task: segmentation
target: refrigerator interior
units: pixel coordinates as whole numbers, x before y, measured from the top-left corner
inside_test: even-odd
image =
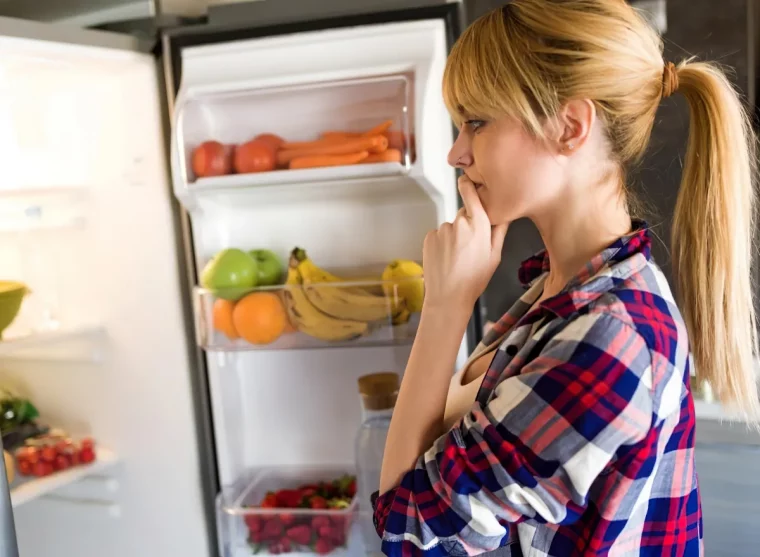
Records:
[[[20,554],[30,557],[56,555],[206,555],[207,534],[202,505],[187,351],[167,167],[156,61],[152,56],[129,51],[0,37],[0,141],[4,171],[0,187],[0,279],[23,281],[31,289],[15,322],[6,330],[0,343],[0,383],[30,397],[41,413],[41,420],[76,435],[92,435],[101,451],[94,468],[59,473],[21,485],[18,476],[11,486]]]
[[[181,50],[181,79],[173,116],[171,158],[174,193],[189,212],[198,277],[214,255],[226,248],[273,250],[286,263],[293,247],[303,247],[316,264],[345,276],[376,276],[394,258],[421,260],[424,234],[457,214],[456,176],[445,160],[453,140],[451,121],[442,100],[441,83],[448,48],[444,20],[424,20],[344,28],[188,47]],[[252,471],[263,468],[332,466],[345,471],[354,469],[354,438],[362,417],[356,381],[363,374],[381,371],[403,372],[413,339],[414,315],[407,326],[411,334],[396,334],[397,327],[388,324],[389,336],[366,336],[338,343],[309,340],[300,332],[285,335],[270,345],[253,345],[241,340],[227,341],[213,328],[213,292],[198,288],[195,294],[197,341],[205,349],[220,483],[226,496],[220,497],[220,553],[225,556],[251,554],[241,509],[229,507],[229,501],[239,501]],[[385,121],[392,121],[391,130],[404,136],[401,162],[313,168],[195,178],[192,165],[193,152],[204,140],[237,145],[263,133],[274,133],[289,141],[312,141],[328,130],[363,132]],[[464,338],[458,362],[465,360],[467,344]],[[358,555],[362,548],[349,545],[348,553]]]

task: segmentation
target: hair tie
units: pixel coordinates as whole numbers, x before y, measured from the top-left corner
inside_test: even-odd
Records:
[[[679,87],[678,70],[674,63],[668,62],[664,65],[663,74],[663,81],[662,98],[667,98],[677,91]]]

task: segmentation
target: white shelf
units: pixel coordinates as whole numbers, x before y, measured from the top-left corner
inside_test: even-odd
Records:
[[[2,202],[0,209],[0,233],[19,232],[31,232],[37,230],[45,230],[72,227],[82,227],[86,222],[88,194],[86,188],[70,187],[60,187],[43,189],[35,188],[26,189],[0,190],[0,198]]]
[[[0,360],[18,360],[96,363],[102,360],[106,336],[105,329],[98,327],[63,330],[37,333],[26,336],[0,340]]]
[[[201,178],[190,184],[188,189],[192,193],[210,193],[227,190],[310,183],[330,183],[338,181],[393,176],[405,176],[408,172],[406,167],[399,163],[383,163],[359,164],[311,169],[289,170],[279,170],[268,172],[241,174],[233,174],[224,176]]]
[[[77,466],[64,471],[54,473],[49,476],[41,478],[31,477],[22,477],[17,474],[16,479],[11,487],[11,501],[14,508],[51,493],[61,488],[75,483],[89,476],[97,474],[109,469],[119,462],[118,455],[106,449],[96,448],[96,460],[90,464]]]

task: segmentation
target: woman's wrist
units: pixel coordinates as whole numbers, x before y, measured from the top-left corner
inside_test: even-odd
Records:
[[[441,302],[429,301],[426,299],[423,305],[421,316],[421,320],[436,322],[440,320],[453,324],[458,324],[463,322],[466,325],[469,321],[473,310],[474,304],[468,304],[460,302],[451,302],[439,301]]]

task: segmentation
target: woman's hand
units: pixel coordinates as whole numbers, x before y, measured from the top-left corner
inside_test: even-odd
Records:
[[[471,180],[464,175],[457,182],[464,206],[458,213],[453,223],[445,223],[437,230],[427,233],[423,247],[423,265],[425,281],[425,307],[465,308],[469,312],[477,299],[482,294],[501,259],[501,252],[508,224],[492,226],[482,205],[475,186]]]

